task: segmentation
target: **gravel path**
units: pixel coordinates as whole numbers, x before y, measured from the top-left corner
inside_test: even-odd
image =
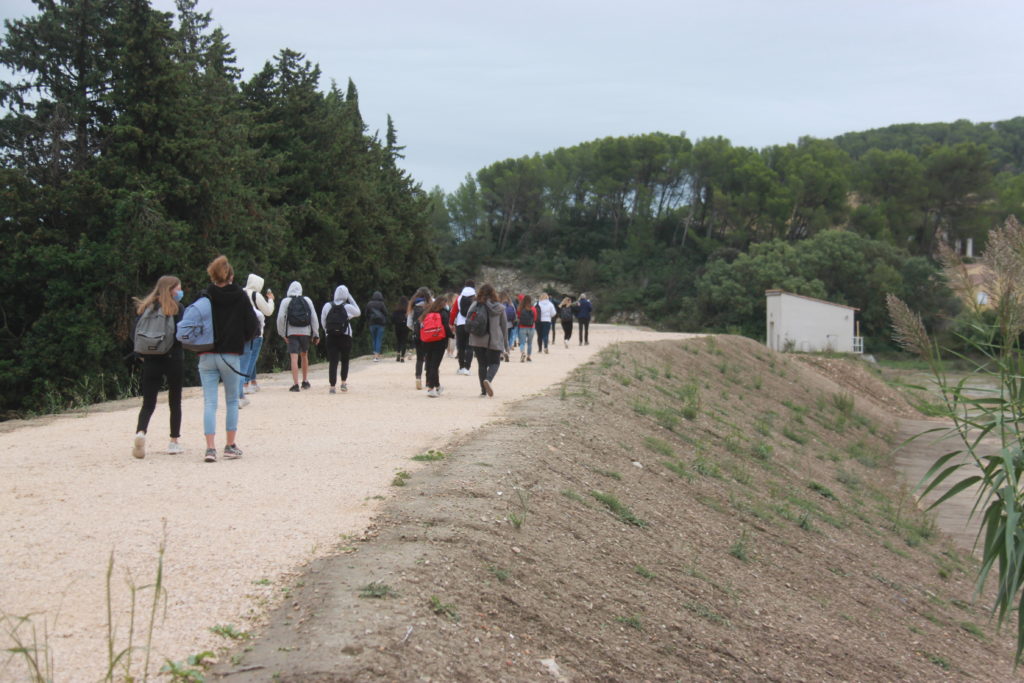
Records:
[[[241,413],[238,443],[246,451],[242,460],[203,464],[202,399],[198,388],[186,390],[183,408],[184,455],[165,455],[167,414],[164,394],[151,422],[147,457],[138,461],[129,454],[140,399],[109,404],[84,413],[6,424],[0,434],[0,608],[8,615],[34,614],[40,632],[45,619],[56,680],[98,680],[104,675],[107,660],[105,576],[112,551],[115,564],[112,585],[117,650],[127,645],[131,582],[140,587],[154,582],[160,543],[165,541],[164,582],[167,591],[166,614],[161,610],[154,637],[154,671],[165,658],[179,659],[224,643],[209,627],[231,623],[239,630],[251,628],[286,594],[286,585],[305,563],[334,551],[351,535],[359,535],[391,489],[394,472],[418,466],[409,457],[461,437],[478,425],[501,416],[507,405],[550,387],[609,343],[688,337],[648,332],[625,326],[593,325],[590,346],[554,347],[528,364],[503,364],[496,379],[494,399],[479,399],[476,376],[456,376],[456,361],[447,357],[440,368],[446,394],[435,400],[414,389],[412,362],[353,360],[347,394],[328,395],[325,363],[311,369],[312,390],[289,394],[290,375],[262,375],[262,390]],[[21,663],[0,664],[0,680],[23,677]],[[152,591],[142,590],[138,601],[152,601]],[[139,606],[137,613],[148,616],[148,607]],[[132,671],[140,673],[139,653]],[[223,404],[217,426],[223,429]]]

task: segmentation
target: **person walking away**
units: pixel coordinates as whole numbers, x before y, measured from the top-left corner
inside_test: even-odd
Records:
[[[574,315],[572,299],[566,295],[562,300],[558,308],[558,319],[562,326],[565,348],[569,348],[569,341],[572,335]]]
[[[181,406],[183,379],[183,347],[175,337],[176,324],[181,321],[183,310],[180,302],[183,297],[183,292],[179,278],[168,274],[159,278],[152,291],[142,299],[135,298],[137,319],[134,339],[138,341],[140,332],[148,337],[143,349],[136,342],[135,349],[142,363],[141,387],[143,400],[138,416],[132,452],[133,457],[140,459],[145,458],[145,443],[149,422],[155,409],[158,393],[165,378],[168,386],[168,404],[170,415],[170,439],[166,452],[170,454],[181,454],[184,450],[179,443],[182,414]],[[148,330],[156,330],[156,335],[151,334]]]
[[[447,301],[446,306],[449,311],[449,323],[453,330],[455,325],[455,320],[457,316],[457,295],[453,292],[448,292],[443,295]],[[457,349],[456,337],[448,338],[447,356],[450,358],[455,358]]]
[[[445,297],[438,297],[425,307],[419,319],[419,336],[425,357],[427,397],[437,398],[443,393],[439,378],[439,367],[445,355],[449,338],[454,336],[450,323],[450,312],[447,308]]]
[[[510,348],[509,343],[508,322],[504,304],[500,301],[493,287],[486,283],[479,290],[475,307],[486,307],[487,319],[487,335],[470,335],[469,343],[476,357],[478,366],[478,375],[481,391],[481,396],[492,397],[494,380],[503,356],[507,357]]]
[[[532,361],[532,346],[535,329],[536,312],[532,304],[532,299],[529,295],[525,295],[521,300],[517,313],[517,318],[519,333],[519,344],[521,355],[520,362],[528,362]]]
[[[319,343],[319,324],[312,301],[302,294],[302,285],[297,281],[293,281],[289,286],[286,297],[279,307],[277,321],[277,332],[286,340],[288,352],[290,356],[293,385],[288,391],[299,392],[298,367],[301,359],[302,375],[301,390],[309,389],[311,386],[308,380],[308,353],[311,341],[314,345]]]
[[[420,338],[420,319],[426,307],[430,305],[433,300],[431,291],[425,287],[420,287],[414,294],[409,304],[407,315],[407,324],[413,336],[416,354],[415,369],[415,386],[417,390],[422,390],[422,380],[423,368],[426,358],[424,345]]]
[[[458,374],[469,375],[473,356],[468,343],[468,333],[465,328],[465,314],[475,300],[476,292],[474,288],[475,284],[473,280],[467,280],[456,302],[455,314],[456,344],[459,367]]]
[[[391,320],[394,330],[396,338],[397,351],[396,362],[404,362],[407,348],[409,329],[406,323],[409,298],[402,296],[391,314]]]
[[[339,361],[341,365],[341,380],[340,389],[343,393],[348,391],[347,383],[352,345],[352,332],[351,321],[360,316],[361,311],[345,285],[340,285],[335,289],[332,301],[325,303],[322,309],[320,319],[324,332],[329,369],[329,393],[335,395]]]
[[[383,339],[386,329],[389,317],[389,313],[382,294],[380,291],[374,291],[366,308],[371,338],[374,357],[372,362],[380,362]]]
[[[504,293],[499,297],[502,303],[505,311],[508,331],[508,341],[507,346],[509,349],[513,348],[518,339],[517,316],[516,306],[512,303],[512,298],[508,293]],[[505,362],[509,362],[510,360],[508,351],[504,355]]]
[[[538,352],[549,353],[549,337],[552,333],[552,325],[557,313],[556,308],[549,298],[548,293],[541,293],[539,301],[537,305]]]
[[[249,273],[244,291],[251,301],[259,324],[259,332],[258,336],[249,341],[243,354],[243,377],[238,378],[241,383],[239,408],[246,406],[250,402],[245,396],[259,391],[259,386],[256,381],[256,367],[264,339],[263,334],[265,326],[265,319],[274,314],[274,294],[268,287],[266,297],[262,294],[265,279],[255,274]]]
[[[258,334],[258,322],[250,300],[239,286],[233,283],[234,272],[227,258],[222,255],[214,259],[207,268],[211,283],[203,293],[210,299],[214,334],[214,348],[210,351],[199,354],[198,368],[204,397],[204,433],[206,440],[205,462],[214,462],[218,459],[215,444],[218,383],[223,383],[226,408],[225,428],[226,444],[223,453],[224,459],[237,459],[243,455],[237,444],[238,412],[238,378],[241,374],[240,361],[245,343]]]
[[[585,293],[581,293],[576,314],[579,326],[579,345],[589,345],[589,326],[592,316],[592,304]]]

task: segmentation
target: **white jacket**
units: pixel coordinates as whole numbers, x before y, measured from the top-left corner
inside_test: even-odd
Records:
[[[540,314],[540,322],[551,322],[557,315],[557,311],[555,305],[548,299],[542,299],[537,304]]]
[[[263,278],[255,274],[249,273],[244,290],[248,299],[252,302],[260,327],[260,336],[263,336],[265,320],[268,317],[272,316],[275,309],[274,301],[266,299],[262,293],[265,282]]]

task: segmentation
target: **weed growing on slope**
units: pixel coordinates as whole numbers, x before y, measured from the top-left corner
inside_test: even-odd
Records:
[[[635,516],[631,510],[620,502],[614,495],[592,490],[590,495],[603,504],[624,523],[630,524],[642,528],[647,526],[647,522]]]

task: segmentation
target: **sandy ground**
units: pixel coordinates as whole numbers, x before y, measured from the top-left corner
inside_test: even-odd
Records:
[[[413,364],[355,359],[351,367],[348,394],[328,395],[326,363],[311,369],[312,390],[289,394],[290,375],[261,376],[262,390],[241,413],[238,442],[246,454],[238,461],[203,462],[202,399],[198,389],[185,390],[182,456],[163,454],[168,414],[162,398],[152,419],[146,459],[137,461],[129,454],[140,399],[83,413],[6,425],[0,436],[0,609],[9,616],[33,614],[41,635],[44,621],[54,665],[53,680],[96,680],[103,677],[107,662],[105,577],[111,552],[115,563],[112,583],[116,651],[127,646],[130,595],[129,580],[139,587],[153,583],[160,544],[165,541],[164,577],[167,599],[154,635],[154,665],[224,644],[209,628],[232,623],[238,630],[250,628],[283,596],[283,581],[311,560],[326,555],[363,530],[389,492],[395,471],[418,467],[409,456],[444,445],[503,413],[507,405],[553,385],[609,343],[687,337],[607,325],[592,325],[590,346],[553,347],[549,355],[535,355],[533,363],[503,365],[496,379],[494,399],[480,399],[476,375],[457,377],[455,359],[445,358],[440,370],[446,394],[435,400],[414,389]],[[16,662],[0,668],[0,679],[19,679],[24,669]],[[152,591],[141,590],[139,602],[152,601]],[[141,604],[136,612],[143,618],[150,610]],[[217,429],[224,427],[222,404]]]

